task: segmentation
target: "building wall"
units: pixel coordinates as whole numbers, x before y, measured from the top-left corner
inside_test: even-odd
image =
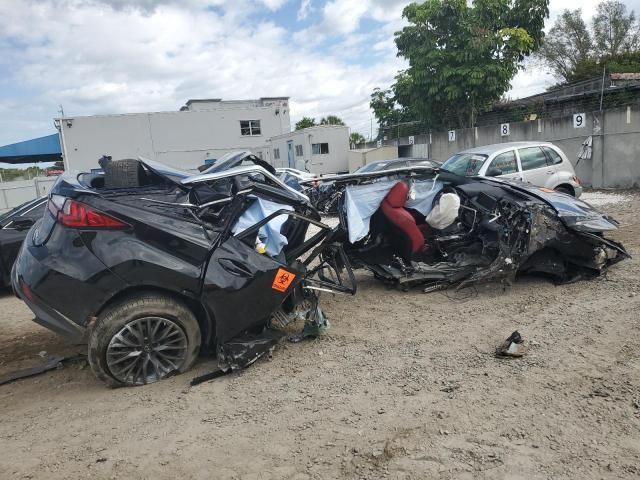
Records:
[[[413,145],[403,149],[403,156],[423,157],[426,150],[429,158],[444,161],[457,152],[478,146],[517,141],[547,141],[552,142],[563,150],[574,166],[577,175],[585,185],[600,188],[631,188],[640,186],[640,105],[629,106],[584,113],[583,127],[575,128],[573,114],[555,118],[509,123],[509,136],[501,136],[501,125],[495,125],[455,130],[455,140],[450,141],[449,132],[433,132],[429,134],[415,136]],[[582,144],[591,135],[593,147],[591,159],[583,159],[578,162],[577,156]],[[405,146],[411,145],[407,136],[398,140],[389,143]]]
[[[195,170],[208,159],[215,159],[230,151],[239,150],[250,150],[266,158],[268,151],[268,138],[290,131],[289,112],[278,105],[260,106],[240,103],[224,108],[189,110],[185,111],[80,117],[60,120],[60,135],[65,167],[72,170],[86,170],[97,167],[97,160],[103,155],[109,155],[116,159],[144,156],[184,170]],[[258,136],[242,136],[240,129],[240,120],[260,120],[262,133]]]
[[[349,129],[345,126],[326,125],[307,128],[271,138],[268,156],[264,158],[276,167],[292,167],[318,174],[325,174],[347,172],[349,168],[348,163],[349,141]],[[329,154],[312,154],[312,144],[328,143],[329,147]],[[294,156],[294,165],[290,165],[288,155],[289,143],[291,143]],[[302,146],[302,155],[296,155],[296,146]],[[276,148],[279,152],[279,158],[274,158]]]

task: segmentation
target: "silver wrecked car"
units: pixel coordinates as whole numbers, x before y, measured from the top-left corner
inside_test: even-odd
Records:
[[[582,194],[582,187],[571,163],[561,149],[549,142],[512,142],[478,147],[457,153],[444,162],[442,168],[458,175],[496,177],[522,181],[571,195],[577,198]]]

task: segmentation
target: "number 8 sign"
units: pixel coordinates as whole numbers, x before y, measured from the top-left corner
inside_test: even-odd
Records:
[[[574,128],[583,128],[585,125],[585,118],[586,114],[584,113],[573,114],[573,122]]]
[[[501,136],[509,136],[510,134],[510,124],[508,123],[503,123],[505,124],[501,124],[500,130],[501,134]]]

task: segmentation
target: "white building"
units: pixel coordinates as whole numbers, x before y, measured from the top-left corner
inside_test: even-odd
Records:
[[[269,138],[290,132],[289,97],[273,97],[254,100],[224,101],[217,99],[189,100],[180,111],[89,116],[55,119],[66,170],[88,170],[98,167],[97,160],[104,155],[111,155],[114,159],[135,158],[140,155],[185,170],[196,170],[198,166],[213,161],[228,152],[236,150],[250,150],[265,159],[269,159]]]
[[[270,157],[264,157],[276,167],[289,167],[307,171],[318,174],[340,173],[349,171],[348,153],[349,149],[349,128],[345,126],[329,125],[322,125],[295,131],[272,137],[270,141]]]

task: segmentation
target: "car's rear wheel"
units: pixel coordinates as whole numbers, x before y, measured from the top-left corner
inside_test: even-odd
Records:
[[[130,297],[106,309],[98,318],[89,338],[89,362],[95,375],[110,386],[127,386],[142,385],[155,382],[173,374],[181,373],[191,368],[198,356],[201,340],[200,330],[193,312],[182,303],[172,297],[149,293]]]

